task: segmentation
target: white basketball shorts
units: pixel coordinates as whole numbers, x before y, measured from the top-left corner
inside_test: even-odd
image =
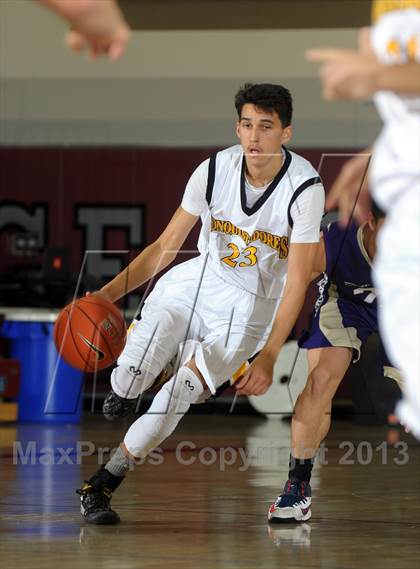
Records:
[[[212,393],[238,369],[240,365],[261,348],[261,338],[267,337],[268,329],[271,325],[278,303],[278,299],[265,299],[251,294],[224,281],[212,271],[205,254],[176,266],[159,279],[152,292],[147,299],[142,310],[140,320],[134,322],[128,335],[126,346],[118,360],[118,366],[133,367],[144,369],[156,377],[169,361],[178,351],[178,345],[190,338],[199,342],[195,355],[196,364]]]

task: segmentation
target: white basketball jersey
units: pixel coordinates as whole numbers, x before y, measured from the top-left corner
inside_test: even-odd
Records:
[[[414,184],[408,178],[419,175],[420,167],[420,97],[391,92],[379,92],[374,97],[375,103],[384,122],[384,128],[375,145],[372,173],[374,197],[384,209],[388,209],[405,188],[411,188]],[[382,14],[378,13],[379,18],[372,29],[371,41],[374,52],[380,61],[386,65],[406,63],[410,61],[420,62],[420,10],[410,7],[417,3],[401,0],[387,5],[398,9]],[[400,174],[397,180],[395,174]]]
[[[371,39],[373,49],[378,59],[385,65],[403,64],[412,61],[420,62],[420,10],[412,8],[392,11],[382,16],[373,27]],[[409,96],[392,92],[380,92],[375,97],[378,109],[384,122],[403,119],[408,114],[414,113],[415,118],[419,118],[420,104],[419,96]]]
[[[308,161],[294,153],[284,149],[284,162],[282,168],[255,204],[251,207],[247,207],[245,187],[245,159],[241,145],[237,145],[219,152],[210,159],[207,193],[208,208],[202,216],[202,227],[198,244],[201,254],[208,254],[208,264],[222,279],[251,293],[266,298],[279,298],[283,291],[287,274],[287,265],[293,221],[290,212],[291,204],[305,189],[321,182],[317,172]]]

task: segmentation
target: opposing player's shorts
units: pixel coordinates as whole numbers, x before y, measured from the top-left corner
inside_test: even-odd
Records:
[[[299,346],[306,349],[312,349],[330,347],[345,347],[353,350],[354,357],[353,362],[357,362],[360,358],[362,346],[371,334],[378,332],[378,323],[375,311],[361,303],[356,303],[344,298],[329,297],[313,318],[310,332],[304,333],[299,341]],[[394,380],[402,388],[403,380],[400,371],[391,364],[382,346],[379,359],[382,366],[384,376]]]
[[[276,309],[278,300],[261,298],[224,281],[212,271],[203,255],[177,265],[160,278],[145,303],[139,320],[133,322],[128,335],[126,346],[118,361],[118,365],[141,370],[156,377],[169,361],[177,354],[179,345],[189,339],[198,341],[195,357],[196,364],[212,393],[261,347],[261,339],[267,336],[267,330],[271,325]]]
[[[359,361],[362,345],[372,333],[378,332],[378,324],[375,312],[363,304],[354,302],[346,298],[329,296],[327,300],[320,308],[313,319],[310,332],[302,337],[299,343],[301,347],[308,349],[327,347],[346,347],[352,349],[354,354],[354,362]]]

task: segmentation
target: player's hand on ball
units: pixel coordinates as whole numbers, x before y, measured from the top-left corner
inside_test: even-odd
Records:
[[[102,290],[97,290],[97,291],[90,292],[92,291],[87,291],[85,294],[85,296],[96,296],[101,298],[110,302],[114,302],[113,301],[109,294],[106,292]]]
[[[239,394],[244,395],[262,395],[268,390],[272,383],[273,379],[274,360],[269,356],[261,352],[259,356],[255,359],[243,377],[234,385]]]

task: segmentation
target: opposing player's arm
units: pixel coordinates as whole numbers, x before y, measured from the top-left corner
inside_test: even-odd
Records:
[[[131,32],[126,22],[123,14],[116,0],[35,0],[40,4],[49,8],[67,21],[71,28],[66,37],[66,42],[71,49],[78,52],[87,47],[93,57],[104,55],[113,60],[118,59],[123,53],[130,38]]]
[[[366,99],[379,91],[391,91],[399,94],[416,95],[420,94],[420,65],[416,58],[416,46],[419,38],[415,38],[406,47],[406,55],[409,60],[390,65],[382,64],[376,57],[372,47],[370,28],[362,28],[359,33],[359,51],[336,48],[328,48],[312,49],[307,52],[307,58],[311,61],[321,63],[320,73],[323,89],[323,94],[326,99],[333,100],[345,99],[352,100]],[[403,48],[398,45],[397,49],[404,52]]]
[[[368,170],[371,162],[372,148],[368,148],[362,152],[357,154],[346,162],[343,166],[332,186],[326,200],[325,206],[327,210],[332,210],[338,208],[340,224],[343,227],[347,226],[353,217],[361,224],[368,220],[368,216],[371,206],[371,200],[368,185]]]
[[[166,228],[157,240],[147,247],[120,273],[115,278],[102,288],[100,292],[113,302],[140,286],[167,266],[173,261],[188,235],[198,220],[198,216],[190,214],[181,207],[179,207]]]
[[[420,64],[415,62],[409,62],[405,64],[382,66],[380,68],[377,76],[376,91],[392,91],[396,93],[411,95],[420,95]]]

